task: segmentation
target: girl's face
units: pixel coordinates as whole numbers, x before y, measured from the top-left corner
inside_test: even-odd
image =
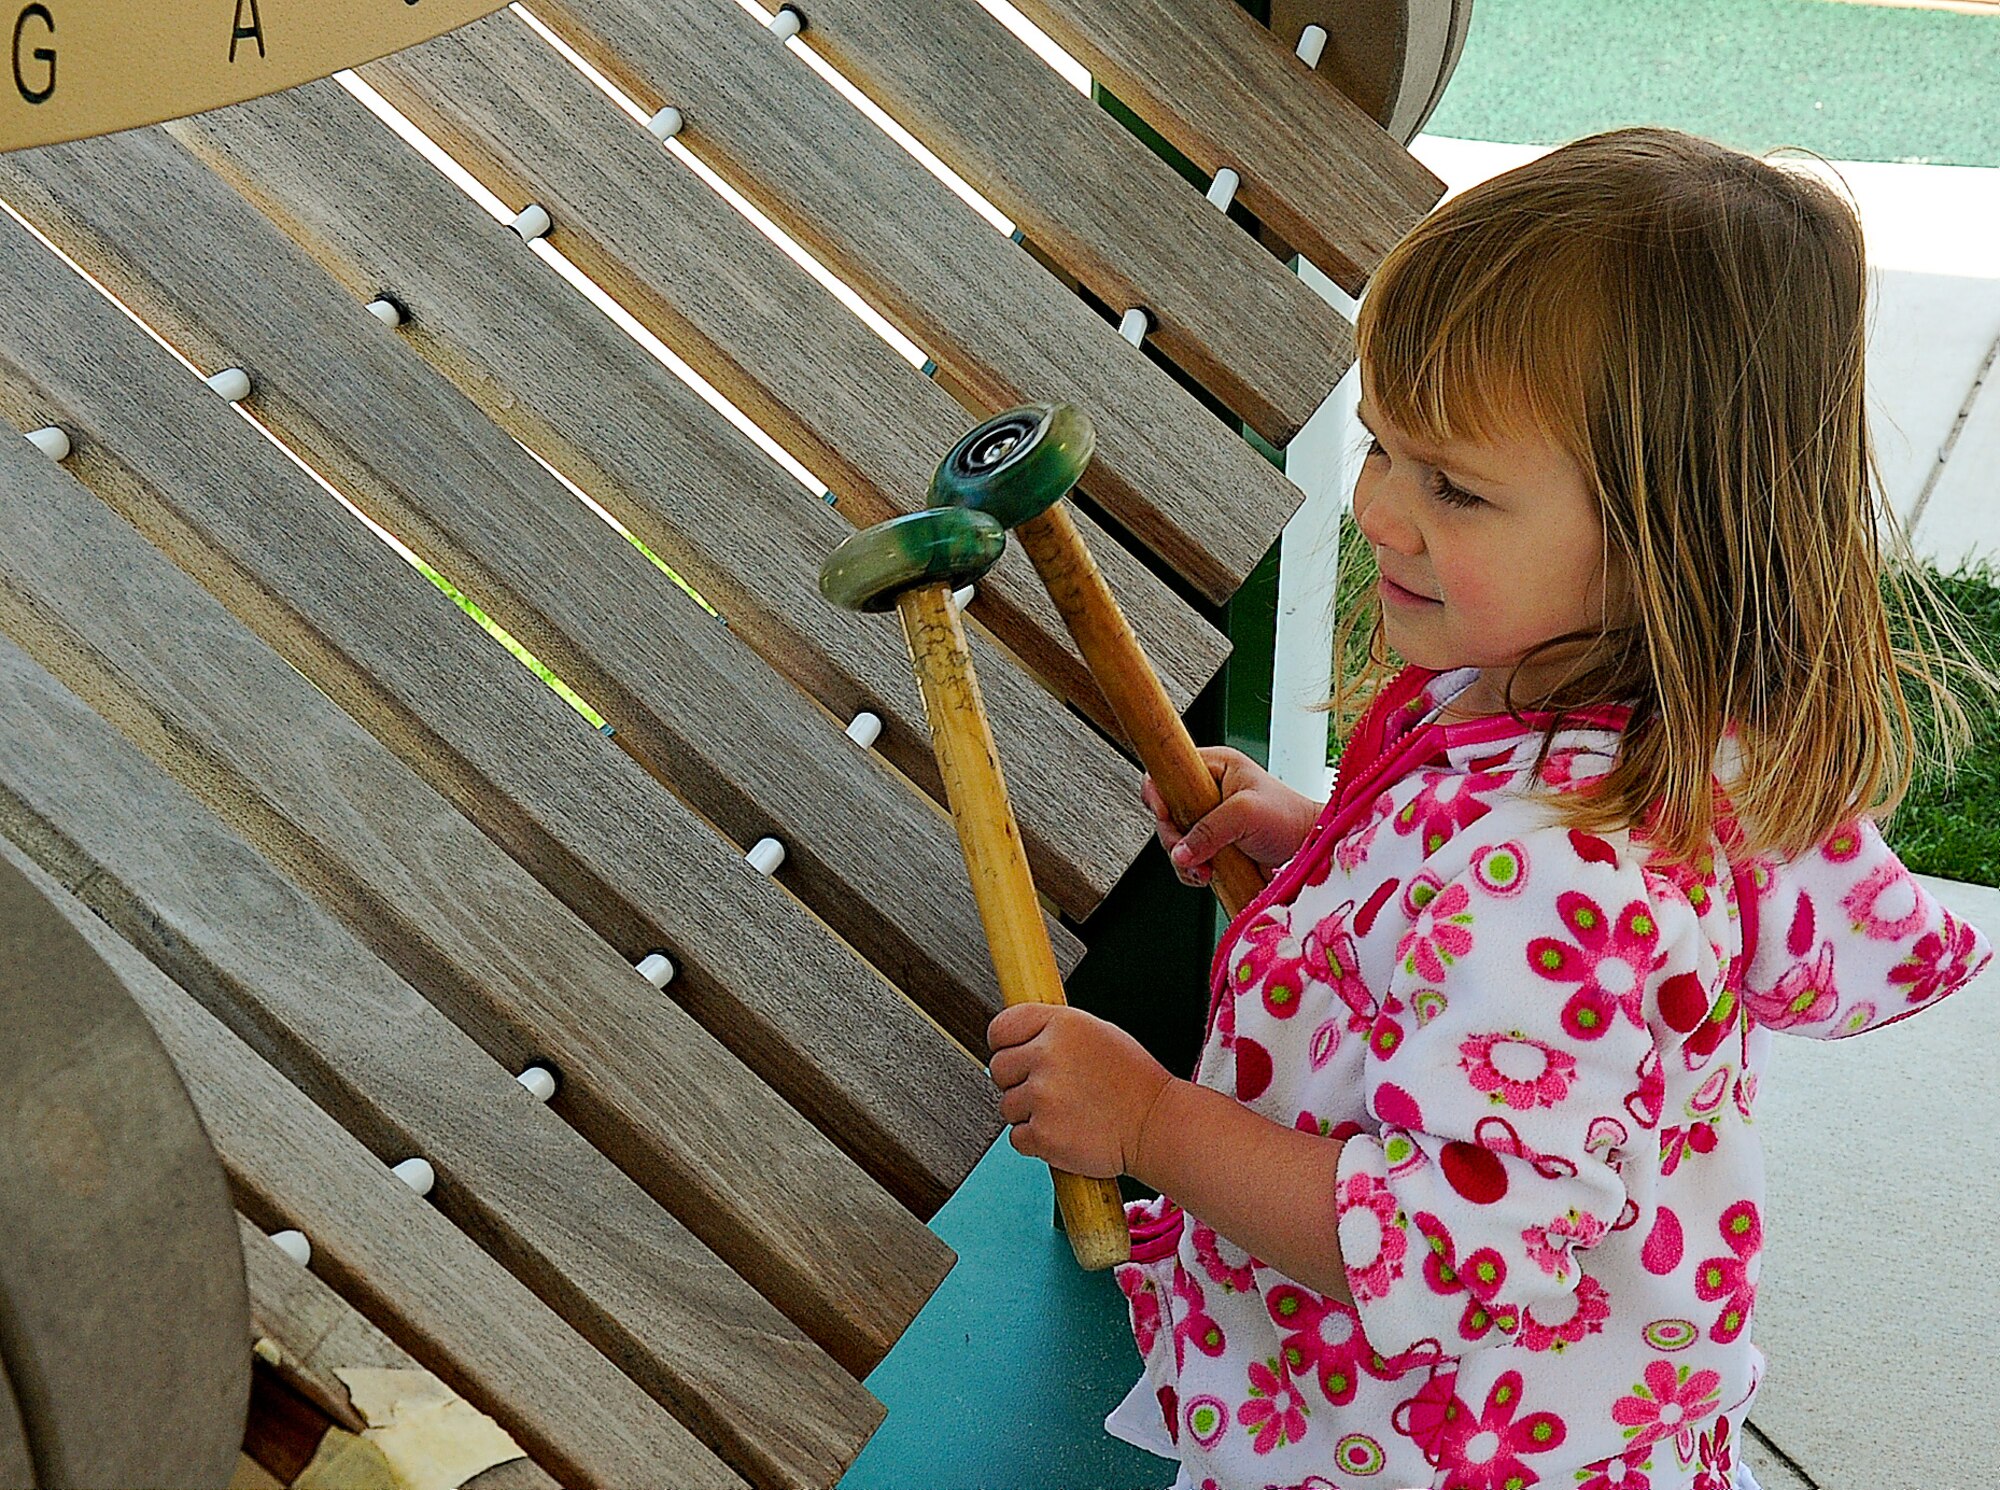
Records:
[[[1512,665],[1535,644],[1576,629],[1595,633],[1607,624],[1607,582],[1612,622],[1623,612],[1624,591],[1617,573],[1607,575],[1604,533],[1593,487],[1585,471],[1559,447],[1538,436],[1432,446],[1416,443],[1371,406],[1364,381],[1359,416],[1373,438],[1353,495],[1354,518],[1375,551],[1384,582],[1380,587],[1387,641],[1405,660],[1439,671],[1477,665],[1483,676],[1451,706],[1455,719],[1502,711],[1503,688]],[[1530,706],[1557,685],[1586,648],[1582,642],[1549,652],[1521,673],[1514,690],[1516,707]]]

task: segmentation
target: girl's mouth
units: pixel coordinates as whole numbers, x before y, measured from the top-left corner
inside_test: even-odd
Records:
[[[1441,603],[1416,594],[1396,584],[1385,576],[1378,576],[1380,593],[1385,601],[1402,606],[1417,607],[1434,605]]]

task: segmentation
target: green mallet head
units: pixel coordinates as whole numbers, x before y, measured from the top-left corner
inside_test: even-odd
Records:
[[[931,483],[930,500],[934,507],[955,506],[989,513],[1010,529],[1040,514],[1065,496],[1083,473],[1094,451],[1094,432],[1087,416],[1073,404],[1024,405],[988,418],[961,438],[939,465]]]
[[[903,515],[850,534],[823,563],[819,581],[822,594],[833,603],[847,609],[878,613],[893,608],[900,593],[923,584],[942,583],[955,588],[974,582],[996,563],[1005,549],[1006,535],[1002,522],[982,511],[944,506]]]

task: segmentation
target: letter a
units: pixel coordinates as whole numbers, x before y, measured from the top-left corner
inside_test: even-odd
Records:
[[[242,39],[255,39],[260,60],[266,56],[264,40],[262,35],[256,0],[236,0],[234,24],[231,41],[229,59],[232,64],[236,60],[237,46]],[[249,23],[246,27],[243,22],[246,5],[249,13]]]

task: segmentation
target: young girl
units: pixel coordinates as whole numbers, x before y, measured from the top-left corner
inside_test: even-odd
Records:
[[[1754,1099],[1773,1032],[1839,1037],[1890,1024],[1970,981],[1991,949],[1914,881],[1875,827],[1908,787],[1916,742],[1897,671],[1923,684],[1950,746],[1968,736],[1939,664],[2000,683],[1950,628],[1924,652],[1892,642],[1883,600],[1878,505],[1863,416],[1864,256],[1854,213],[1818,180],[1688,136],[1649,128],[1590,137],[1460,195],[1424,222],[1382,263],[1360,312],[1361,416],[1373,438],[1352,506],[1381,569],[1374,633],[1406,661],[1359,719],[1324,811],[1229,751],[1208,752],[1224,801],[1182,838],[1162,816],[1160,835],[1190,882],[1225,841],[1281,870],[1224,934],[1196,1081],[1174,1080],[1124,1033],[1080,1011],[1018,1006],[992,1022],[993,1068],[1017,1150],[1086,1175],[1132,1174],[1162,1196],[1131,1208],[1134,1261],[1119,1271],[1146,1375],[1107,1426],[1181,1464],[1180,1487],[1720,1490],[1751,1485],[1738,1448],[1761,1368],[1751,1329],[1765,1219]],[[1886,577],[1924,588],[1900,546]]]

